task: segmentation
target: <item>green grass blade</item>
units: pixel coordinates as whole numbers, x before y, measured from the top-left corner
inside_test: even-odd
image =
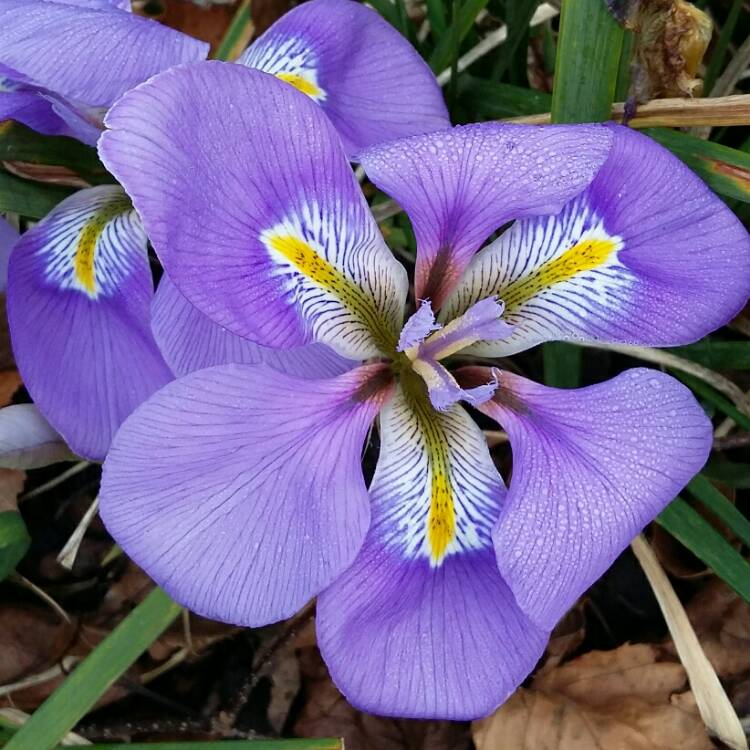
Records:
[[[711,338],[707,338],[694,344],[666,349],[670,352],[714,370],[750,370],[750,341],[718,341]]]
[[[29,719],[6,746],[6,750],[51,750],[95,704],[106,691],[159,636],[180,613],[181,608],[161,589],[155,589],[129,614],[105,640],[101,642]]]
[[[427,17],[429,21],[432,36],[435,41],[439,42],[441,38],[445,35],[447,28],[447,22],[444,3],[443,0],[426,0],[426,7]]]
[[[684,500],[677,498],[657,517],[656,521],[707,565],[745,600],[750,602],[750,565],[728,542],[717,530]]]
[[[0,170],[0,211],[17,213],[26,217],[38,219],[44,216],[61,201],[73,193],[74,189],[69,187],[32,182]]]
[[[430,68],[437,74],[448,68],[454,55],[454,50],[463,40],[474,25],[476,17],[484,8],[489,0],[466,0],[461,4],[458,14],[458,19],[453,19],[452,28],[440,40],[429,59]]]
[[[602,121],[609,119],[616,86],[624,32],[608,11],[604,0],[563,0],[561,13],[551,110],[553,123]]]
[[[750,464],[735,462],[713,458],[708,463],[704,468],[702,473],[712,479],[717,480],[733,488],[740,489],[750,489]]]
[[[475,77],[464,73],[459,77],[458,88],[458,96],[462,104],[470,111],[482,119],[497,119],[543,113],[550,111],[551,97],[548,93],[505,83],[499,83]]]
[[[655,128],[644,131],[662,145],[666,147],[685,162],[690,167],[717,193],[746,202],[750,202],[750,154],[711,141],[705,140],[674,130]]]
[[[746,546],[750,547],[750,522],[723,493],[716,488],[704,475],[699,474],[688,484],[687,489],[708,509],[712,512],[729,527]]]
[[[21,515],[17,510],[0,511],[0,581],[4,580],[16,567],[28,550],[31,540]]]
[[[114,179],[101,164],[95,149],[71,138],[42,135],[18,123],[9,120],[0,124],[0,161],[19,161],[39,165],[52,165],[66,167],[92,184],[112,183]]]
[[[251,5],[251,0],[243,0],[236,12],[219,45],[211,57],[218,60],[232,60],[239,56],[249,40],[249,32],[252,26]]]
[[[745,0],[734,0],[723,26],[719,37],[713,49],[710,60],[707,66],[704,78],[704,97],[709,95],[718,77],[724,61],[726,53],[743,6]]]
[[[493,71],[493,78],[500,79],[508,71],[523,41],[528,40],[529,26],[531,19],[539,4],[539,0],[514,0],[506,4],[507,12],[506,22],[508,29],[507,39],[500,49],[498,62]],[[523,45],[523,68],[525,72],[527,63],[526,58],[526,45]]]
[[[544,381],[546,385],[559,388],[573,388],[580,385],[582,364],[582,348],[563,342],[549,342],[543,345],[543,365]]]

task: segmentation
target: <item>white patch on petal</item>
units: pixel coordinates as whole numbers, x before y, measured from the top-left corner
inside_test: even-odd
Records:
[[[139,252],[145,252],[147,238],[141,222],[124,191],[118,186],[102,186],[82,191],[63,202],[40,223],[45,229],[46,242],[37,252],[45,258],[45,278],[63,290],[74,289],[95,300],[101,296],[113,296],[120,283],[133,271]]]
[[[387,546],[409,559],[427,558],[433,567],[439,566],[448,555],[491,547],[490,532],[499,515],[500,496],[503,491],[502,481],[492,462],[482,433],[463,408],[455,404],[448,412],[437,414],[428,403],[415,404],[400,388],[381,413],[381,453],[370,489],[374,504],[384,509],[377,531]]]
[[[620,262],[619,255],[624,246],[622,237],[608,233],[603,221],[589,206],[586,197],[582,196],[569,203],[559,214],[518,221],[473,259],[460,284],[448,300],[440,317],[448,319],[459,315],[480,299],[495,294],[506,306],[504,320],[517,328],[503,341],[477,343],[468,351],[486,356],[506,356],[543,341],[558,338],[562,330],[567,334],[581,328],[584,321],[589,329],[600,321],[603,327],[631,300],[631,290],[636,280],[633,272]]]
[[[283,38],[278,36],[273,39],[254,44],[239,58],[237,62],[273,75],[289,83],[318,103],[324,102],[327,98],[327,93],[321,86],[318,79],[318,62],[308,43],[300,38]]]

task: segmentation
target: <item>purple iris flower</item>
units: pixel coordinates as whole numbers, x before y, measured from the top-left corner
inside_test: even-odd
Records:
[[[61,203],[16,244],[10,264],[8,312],[14,350],[20,372],[35,403],[76,454],[101,461],[117,428],[134,408],[173,377],[210,364],[233,362],[262,362],[299,376],[328,376],[347,370],[352,364],[321,343],[281,352],[232,335],[196,310],[164,275],[155,298],[144,227],[127,194],[117,185],[105,185],[82,190]],[[0,89],[0,119],[14,118],[45,133],[65,134],[93,144],[101,133],[103,113],[126,91],[171,66],[205,58],[209,46],[128,11],[125,0],[0,0],[0,72],[5,82]],[[333,122],[349,153],[381,141],[448,127],[447,112],[434,75],[408,42],[375,12],[351,0],[312,0],[281,18],[240,57],[236,69],[259,68],[306,94]],[[186,351],[180,339],[198,332],[205,348]],[[253,111],[256,102],[240,97],[228,105],[239,113]],[[197,126],[188,110],[176,120],[187,133]]]
[[[378,231],[334,127],[313,101],[261,72],[209,61],[172,70],[129,92],[108,114],[99,154],[130,194],[170,279],[196,309],[232,334],[279,350],[319,343],[360,364],[337,377],[304,379],[260,365],[221,364],[187,374],[156,392],[123,423],[106,458],[100,497],[102,518],[123,549],[175,598],[203,616],[254,627],[289,617],[316,595],[319,646],[336,683],[354,705],[377,714],[462,719],[486,715],[510,694],[535,665],[557,620],[703,465],[711,444],[711,424],[687,388],[660,372],[635,368],[603,384],[576,390],[551,389],[494,366],[451,367],[452,358],[499,357],[551,340],[630,342],[659,346],[693,342],[737,314],[750,293],[750,240],[737,219],[685,166],[653,141],[624,127],[600,125],[534,127],[494,124],[460,127],[371,147],[358,155],[371,180],[405,207],[417,236],[416,312],[404,323],[409,281]],[[461,401],[468,402],[508,430],[515,464],[508,490],[493,463],[482,432]],[[369,488],[360,467],[363,444],[377,419],[381,453]],[[186,330],[176,321],[185,358],[207,347],[202,329]],[[496,230],[513,219],[512,227],[483,247]]]

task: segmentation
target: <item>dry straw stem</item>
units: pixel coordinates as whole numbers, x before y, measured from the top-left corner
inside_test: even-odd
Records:
[[[750,126],[750,95],[734,95],[704,99],[693,99],[673,98],[653,100],[637,107],[636,115],[627,123],[633,128],[661,127],[724,126]],[[547,124],[552,121],[549,113],[512,118],[503,121],[525,124]],[[624,115],[624,103],[615,103],[612,107],[611,118],[621,123]]]
[[[76,558],[82,541],[85,534],[99,509],[99,499],[97,496],[89,507],[71,536],[62,549],[57,558],[58,563],[67,570],[72,570]]]
[[[749,750],[742,725],[701,645],[682,605],[653,551],[643,536],[639,535],[632,543],[632,548],[651,586],[665,619],[681,662],[685,668],[700,714],[710,733],[717,737],[733,750]]]
[[[716,372],[689,360],[684,359],[666,351],[638,346],[619,344],[596,344],[582,343],[582,345],[592,348],[613,351],[656,364],[681,371],[693,376],[707,383],[715,389],[729,398],[740,412],[750,417],[750,397],[746,394],[733,382]]]

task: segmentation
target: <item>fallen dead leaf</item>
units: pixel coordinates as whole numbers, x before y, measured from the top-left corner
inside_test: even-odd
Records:
[[[750,671],[750,606],[729,587],[716,578],[705,586],[695,595],[686,608],[687,613],[706,655],[719,676],[725,680]],[[673,649],[670,643],[668,649]]]
[[[18,511],[18,497],[23,488],[26,476],[24,471],[12,469],[0,469],[0,512],[5,511]]]
[[[686,694],[687,678],[681,664],[662,660],[665,652],[661,647],[649,644],[634,645],[626,644],[612,651],[592,651],[555,669],[538,673],[529,689],[520,689],[490,717],[474,724],[473,733],[477,750],[633,750],[709,750],[713,748],[694,704],[684,698],[673,702],[673,696]]]
[[[555,668],[581,645],[585,636],[585,617],[583,603],[579,602],[574,608],[569,611],[552,632],[546,651],[546,659],[541,671],[549,671]]]

